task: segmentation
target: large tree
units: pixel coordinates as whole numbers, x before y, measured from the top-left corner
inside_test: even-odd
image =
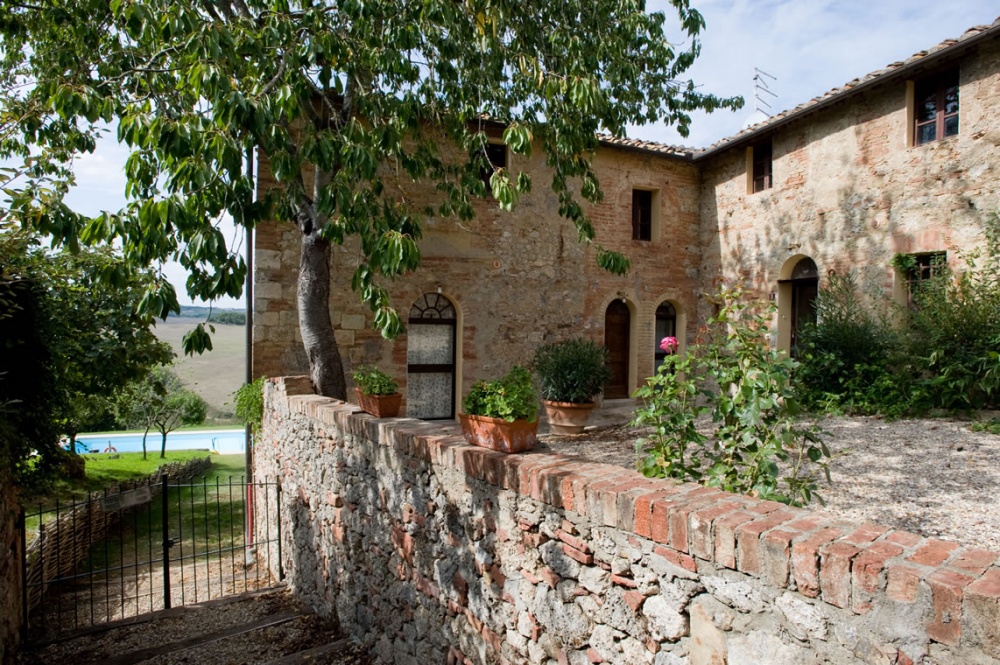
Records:
[[[0,436],[0,467],[17,470],[24,480],[26,472],[41,470],[38,465],[24,465],[28,452],[33,449],[41,455],[42,467],[54,459],[56,436],[64,433],[74,440],[76,433],[106,416],[113,395],[131,381],[142,377],[152,368],[171,361],[174,356],[168,344],[158,341],[151,330],[152,317],[138,312],[139,300],[153,275],[132,269],[110,250],[49,251],[42,247],[38,238],[0,221],[0,429],[10,428],[6,436]]]
[[[667,39],[663,13],[646,13],[643,0],[569,0],[529,3],[488,0],[346,0],[323,2],[276,0],[39,0],[0,9],[4,68],[31,83],[9,95],[21,113],[19,143],[65,150],[68,134],[78,149],[102,123],[117,123],[119,140],[128,145],[126,208],[89,219],[76,218],[57,198],[39,199],[29,188],[12,196],[17,216],[63,242],[118,242],[129,261],[141,265],[176,258],[189,270],[188,293],[204,299],[240,293],[246,267],[217,228],[225,214],[247,229],[270,217],[294,223],[302,236],[297,308],[312,379],[319,393],[344,398],[345,381],[329,312],[331,245],[358,236],[362,250],[352,285],[373,311],[375,325],[389,337],[402,329],[383,282],[417,267],[422,221],[430,217],[467,219],[474,213],[469,198],[486,193],[480,171],[492,169],[489,185],[498,204],[507,209],[531,186],[529,177],[488,163],[486,121],[498,124],[512,153],[544,149],[561,215],[575,226],[583,243],[597,242],[582,200],[599,201],[602,193],[590,162],[601,131],[622,138],[627,126],[665,120],[686,136],[692,109],[736,108],[743,102],[702,93],[683,76],[698,54],[703,19],[686,0],[671,0],[681,45]],[[264,153],[281,188],[255,196],[246,156]],[[145,305],[161,317],[179,306],[172,287],[150,287]],[[438,196],[431,205],[411,206],[393,185],[416,180]],[[626,257],[597,245],[597,263],[619,274],[629,269]],[[201,326],[185,339],[188,351],[210,344]]]

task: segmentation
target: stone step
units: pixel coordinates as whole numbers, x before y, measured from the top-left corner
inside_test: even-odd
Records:
[[[333,656],[343,655],[349,651],[352,645],[350,638],[344,638],[330,643],[284,656],[266,663],[265,665],[300,665],[312,663],[324,663],[329,662],[326,657]]]
[[[230,627],[222,630],[192,637],[157,646],[131,652],[103,661],[103,665],[134,665],[141,662],[161,655],[170,654],[203,646],[231,637],[282,624],[306,616],[302,612],[292,611],[271,615],[253,622]]]

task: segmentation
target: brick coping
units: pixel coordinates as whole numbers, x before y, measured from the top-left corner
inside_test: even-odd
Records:
[[[654,551],[681,569],[695,574],[699,560],[755,577],[778,589],[788,589],[860,615],[872,610],[877,599],[905,605],[914,603],[925,589],[930,591],[934,614],[925,629],[929,640],[951,646],[975,646],[995,642],[1000,620],[1000,554],[868,523],[856,524],[829,514],[734,494],[696,484],[646,478],[636,471],[609,464],[584,462],[558,454],[535,452],[509,455],[469,445],[454,426],[405,418],[375,419],[352,404],[314,394],[308,376],[269,378],[286,397],[289,410],[393,449],[403,455],[464,473],[469,477],[586,518],[596,524],[616,528],[655,542]],[[565,548],[582,561],[590,556],[588,544],[568,533],[559,534]]]

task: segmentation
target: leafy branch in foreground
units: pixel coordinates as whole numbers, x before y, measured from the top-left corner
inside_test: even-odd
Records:
[[[742,100],[705,94],[683,77],[699,53],[704,18],[685,0],[671,2],[684,47],[670,43],[663,13],[647,13],[641,0],[568,0],[557,3],[496,3],[479,0],[385,0],[306,3],[266,0],[179,3],[166,0],[79,0],[69,3],[41,0],[36,5],[0,9],[0,93],[22,112],[10,123],[9,143],[0,142],[0,157],[52,154],[49,165],[68,167],[73,156],[93,150],[93,137],[110,124],[128,150],[124,208],[86,219],[64,205],[59,186],[52,197],[41,190],[46,172],[9,192],[11,216],[64,244],[105,243],[120,247],[128,263],[145,267],[175,259],[188,270],[187,292],[199,300],[240,295],[247,267],[217,226],[224,216],[246,230],[273,218],[295,225],[301,242],[298,300],[299,325],[314,385],[321,394],[344,399],[347,386],[330,316],[330,248],[352,238],[362,247],[351,285],[373,312],[374,325],[391,338],[403,325],[388,296],[387,282],[417,268],[423,224],[428,218],[470,220],[476,199],[487,193],[483,170],[498,206],[509,210],[532,185],[530,176],[489,163],[487,138],[499,130],[514,155],[542,150],[560,215],[574,225],[581,241],[594,246],[597,264],[619,275],[629,270],[626,256],[598,244],[584,203],[601,201],[601,188],[591,162],[600,132],[624,138],[627,126],[666,121],[687,137],[691,111],[740,108]],[[180,309],[173,288],[162,279],[147,289],[142,307],[160,317]],[[255,177],[246,160],[256,153],[278,185],[255,196]],[[185,351],[201,351],[211,342],[203,326],[185,340]],[[429,195],[412,205],[398,194],[414,184]],[[55,173],[60,184],[72,174]]]

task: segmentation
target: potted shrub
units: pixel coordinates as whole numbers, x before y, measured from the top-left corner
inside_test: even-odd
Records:
[[[533,364],[539,377],[542,401],[552,432],[558,434],[581,434],[595,404],[593,399],[602,392],[605,384],[610,378],[610,371],[607,365],[607,350],[593,341],[580,338],[575,338],[544,345],[537,349]]]
[[[397,382],[380,370],[373,366],[360,366],[353,372],[353,379],[355,383],[355,390],[360,407],[366,412],[378,418],[395,417],[399,413],[402,395],[397,392],[398,386]]]
[[[536,442],[538,399],[530,371],[523,367],[515,365],[507,375],[492,382],[480,381],[474,384],[462,402],[464,413],[459,414],[463,435],[472,444],[507,453],[521,452],[532,448]]]

